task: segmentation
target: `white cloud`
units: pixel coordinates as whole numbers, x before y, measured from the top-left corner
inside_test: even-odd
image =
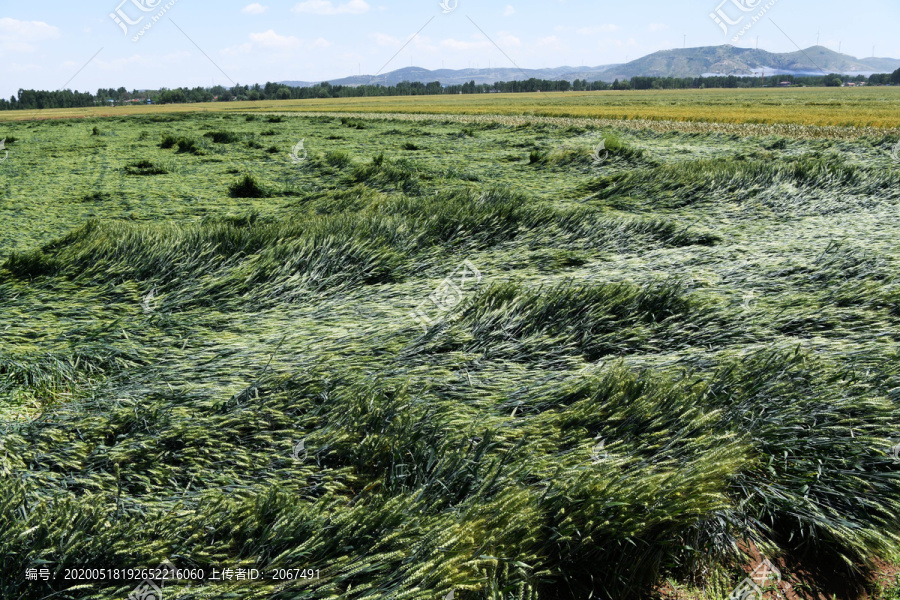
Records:
[[[398,46],[400,43],[399,39],[389,35],[381,33],[375,33],[370,35],[378,46]]]
[[[654,32],[662,31],[668,29],[669,27],[668,25],[661,23],[651,23],[649,26],[649,31]]]
[[[259,15],[265,13],[269,8],[258,3],[252,3],[243,8],[241,12],[245,14],[255,15]]]
[[[538,39],[536,45],[539,47],[559,47],[559,40],[556,35],[552,35],[542,38]]]
[[[382,33],[377,32],[368,36],[368,37],[373,40],[377,46],[394,48],[398,49],[405,44],[409,44],[413,48],[420,51],[434,52],[439,48],[431,43],[431,39],[426,36],[420,35],[410,35],[405,40]]]
[[[254,52],[265,51],[283,54],[302,49],[325,48],[333,45],[329,41],[321,37],[310,42],[294,36],[282,36],[271,29],[261,33],[253,33],[249,34],[250,41],[221,50],[223,55],[230,56],[246,55]]]
[[[226,48],[221,51],[222,54],[226,56],[234,56],[250,54],[253,50],[254,47],[252,43],[244,43],[239,45]]]
[[[499,31],[497,38],[497,42],[500,46],[504,48],[513,47],[520,47],[522,44],[519,38],[515,36],[510,33],[503,31]]]
[[[350,0],[346,3],[335,5],[329,0],[306,0],[292,7],[292,12],[325,15],[350,14],[361,14],[367,12],[371,6],[364,0]]]
[[[281,36],[271,29],[262,33],[251,33],[249,36],[250,40],[255,44],[262,47],[268,48],[286,50],[300,48],[303,44],[301,39],[294,36]]]
[[[194,58],[189,51],[182,51],[158,56],[149,56],[137,54],[117,58],[109,60],[105,60],[101,57],[91,63],[99,69],[108,72],[126,72],[135,68],[148,69],[159,66],[160,64],[169,65],[173,65],[182,64],[186,61]],[[73,60],[63,64],[68,67],[78,65]]]
[[[514,15],[516,11],[512,5],[507,5],[504,10],[503,15],[504,17]]]
[[[626,49],[631,50],[637,48],[637,44],[633,37],[626,40],[607,38],[598,41],[596,47],[601,51],[608,51],[612,49]],[[638,58],[637,54],[636,55],[629,56],[629,60]]]
[[[46,65],[30,64],[9,63],[4,65],[6,71],[19,73],[36,72],[46,72]]]
[[[454,50],[466,51],[472,50],[495,49],[494,43],[492,43],[490,39],[486,39],[483,35],[475,33],[471,37],[471,41],[456,40],[452,38],[441,40],[440,46]],[[494,35],[493,39],[500,48],[508,49],[514,47],[519,47],[523,44],[520,39],[514,35],[506,31],[499,31]]]
[[[579,28],[576,32],[580,35],[595,35],[599,33],[609,33],[614,32],[619,30],[619,26],[612,24],[604,24],[599,26],[593,27],[585,27]]]
[[[19,21],[8,17],[0,18],[0,48],[7,50],[22,52],[30,52],[36,50],[35,43],[60,37],[59,29],[46,23],[37,21]]]
[[[412,44],[414,48],[418,51],[423,52],[435,52],[439,50],[439,48],[431,43],[431,38],[422,35],[418,35],[413,39]]]
[[[485,49],[491,47],[490,41],[481,41],[473,42],[457,40],[450,38],[440,41],[440,46],[454,50],[466,51],[476,49]]]

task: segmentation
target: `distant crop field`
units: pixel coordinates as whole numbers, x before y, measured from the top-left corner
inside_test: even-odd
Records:
[[[233,111],[341,112],[524,116],[735,124],[787,124],[824,127],[900,128],[900,87],[849,88],[730,89],[586,92],[387,97],[199,104],[0,112],[0,120],[10,120],[153,114],[178,112]]]
[[[637,91],[459,95],[445,96],[331,99],[296,101],[285,104],[289,111],[334,111],[438,113],[484,115],[491,114],[586,118],[664,120],[695,122],[768,124],[785,123],[804,125],[853,127],[900,127],[900,87],[879,88],[817,88],[738,90]]]
[[[342,103],[354,112],[336,116],[287,113],[282,103],[253,107],[282,114],[199,112],[195,106],[123,108],[123,116],[15,121],[0,127],[0,372],[0,598],[21,600],[150,598],[141,572],[168,561],[187,574],[165,581],[164,600],[239,598],[251,600],[582,600],[589,598],[722,600],[764,565],[761,588],[793,599],[850,598],[854,584],[877,600],[897,600],[899,589],[883,572],[900,561],[900,276],[900,136],[878,127],[848,138],[811,136],[806,126],[718,124],[682,131],[634,122],[484,115],[362,114],[359,106],[413,107],[413,99]],[[427,101],[442,111],[492,106],[490,98]],[[224,579],[224,570],[257,570],[254,580]],[[829,98],[774,90],[758,98]],[[727,93],[668,95],[702,99],[727,101]],[[653,99],[663,109],[664,93],[621,97]]]

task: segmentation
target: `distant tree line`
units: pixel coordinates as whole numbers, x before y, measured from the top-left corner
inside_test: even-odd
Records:
[[[405,81],[391,86],[375,84],[353,86],[322,83],[307,87],[294,87],[272,82],[250,86],[238,84],[228,89],[222,86],[133,91],[129,92],[123,87],[98,90],[96,94],[66,90],[52,92],[22,89],[8,100],[0,99],[0,110],[88,107],[108,104],[113,105],[144,103],[166,104],[223,101],[252,101],[297,99],[458,94],[628,90],[774,87],[786,82],[810,87],[839,86],[848,83],[865,83],[869,85],[900,85],[900,69],[890,74],[874,74],[869,77],[832,74],[817,76],[774,75],[765,77],[718,76],[686,78],[660,77],[638,77],[610,83],[577,79],[572,82],[531,78],[523,81],[496,82],[492,84],[476,84],[474,80],[460,85],[443,85],[437,81],[426,83]]]
[[[62,108],[94,106],[96,102],[95,96],[87,92],[82,93],[65,90],[53,92],[19,89],[17,96],[12,96],[9,101],[0,98],[0,110],[23,109]]]
[[[717,76],[690,78],[652,77],[634,77],[622,83],[614,82],[611,87],[621,89],[680,89],[703,88],[735,88],[774,87],[786,82],[791,84],[812,87],[840,86],[846,83],[877,85],[891,85],[900,84],[900,68],[892,74],[874,74],[868,77],[861,75],[852,76],[833,73],[818,76],[772,75],[763,77],[759,76]]]

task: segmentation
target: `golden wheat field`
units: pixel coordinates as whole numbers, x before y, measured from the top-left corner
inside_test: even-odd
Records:
[[[700,90],[669,90],[457,95],[435,96],[402,96],[367,98],[333,98],[310,100],[214,103],[125,107],[107,107],[8,112],[0,115],[0,120],[27,120],[52,118],[91,117],[203,111],[249,111],[395,113],[517,116],[737,124],[788,125],[853,128],[900,128],[900,87],[874,87],[867,88],[708,89]]]
[[[550,93],[459,95],[449,96],[325,99],[284,102],[287,111],[344,111],[521,115],[552,117],[578,117],[626,120],[640,119],[697,122],[768,124],[779,123],[825,126],[863,127],[900,127],[900,88],[817,88],[738,90],[733,89],[621,91]]]

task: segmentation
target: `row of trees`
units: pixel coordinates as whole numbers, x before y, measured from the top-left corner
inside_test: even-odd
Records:
[[[680,89],[703,88],[746,88],[775,87],[783,82],[811,87],[840,86],[846,83],[865,83],[871,85],[883,85],[900,84],[900,68],[892,74],[874,74],[869,77],[862,75],[851,76],[833,73],[828,75],[814,76],[775,75],[764,77],[741,77],[733,76],[686,78],[634,77],[629,81],[612,85],[620,89]]]
[[[576,79],[572,82],[531,78],[523,81],[497,82],[490,84],[476,84],[474,80],[460,85],[443,85],[437,81],[426,83],[405,81],[394,85],[333,85],[326,82],[307,87],[294,87],[272,82],[250,86],[238,85],[228,88],[222,86],[166,89],[155,91],[128,91],[123,87],[98,90],[96,94],[66,90],[52,92],[20,89],[10,100],[0,99],[0,110],[86,107],[107,104],[144,103],[148,101],[159,104],[222,101],[246,101],[379,96],[536,92],[714,88],[743,88],[776,86],[785,81],[795,85],[818,86],[833,86],[851,82],[873,85],[900,85],[900,69],[891,74],[874,74],[869,77],[833,74],[818,76],[775,75],[763,78],[730,76],[685,78],[661,77],[636,77],[611,83]]]
[[[82,93],[65,90],[53,92],[20,89],[17,96],[12,96],[9,101],[0,98],[0,110],[23,109],[64,108],[94,106],[96,102],[95,96],[87,92]]]

